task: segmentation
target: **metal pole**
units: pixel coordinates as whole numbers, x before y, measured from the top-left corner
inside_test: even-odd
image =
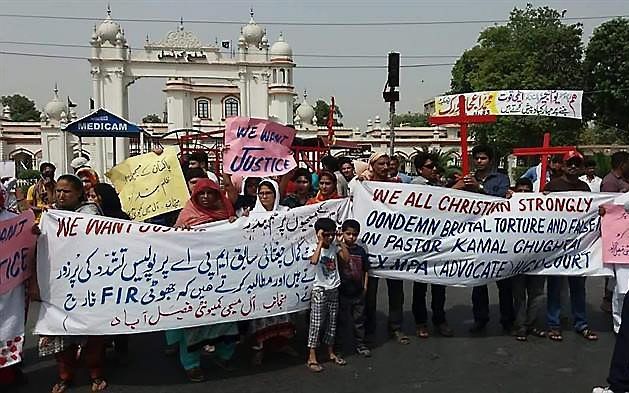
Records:
[[[390,128],[390,157],[393,157],[394,155],[395,133],[394,128],[395,107],[395,103],[393,100],[390,104],[389,122]]]
[[[116,166],[117,160],[117,154],[116,137],[113,137],[113,143],[112,141],[113,147],[112,168],[115,166]]]

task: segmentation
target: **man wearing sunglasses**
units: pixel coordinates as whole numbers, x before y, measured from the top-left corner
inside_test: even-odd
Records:
[[[431,298],[432,320],[433,326],[438,334],[444,337],[452,337],[454,334],[447,322],[445,312],[446,288],[444,285],[430,284],[432,299]],[[416,325],[416,335],[420,338],[429,338],[429,333],[427,322],[427,317],[426,296],[429,284],[420,282],[413,282],[413,298],[412,309]],[[431,154],[424,152],[418,152],[414,159],[414,163],[418,176],[414,177],[410,184],[431,185],[437,185],[435,179],[436,165]]]

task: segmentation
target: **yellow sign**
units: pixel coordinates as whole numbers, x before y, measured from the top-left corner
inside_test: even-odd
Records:
[[[162,154],[149,153],[129,158],[110,170],[107,175],[119,193],[123,209],[133,220],[142,221],[155,216],[182,208],[189,198],[187,186],[177,157],[175,148],[166,148]]]

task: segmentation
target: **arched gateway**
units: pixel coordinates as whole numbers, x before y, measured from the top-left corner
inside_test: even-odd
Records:
[[[182,21],[177,30],[169,33],[161,41],[151,42],[148,36],[142,49],[130,49],[122,27],[113,20],[109,8],[106,19],[94,28],[91,40],[91,53],[90,60],[94,104],[126,119],[129,114],[128,87],[140,78],[167,78],[165,90],[169,129],[190,128],[194,119],[208,126],[224,124],[225,117],[237,115],[271,119],[286,124],[293,123],[294,88],[292,84],[295,65],[292,58],[292,50],[281,34],[274,44],[270,46],[265,30],[254,21],[252,10],[250,22],[242,27],[236,50],[231,50],[231,41],[223,41],[222,47],[229,51],[222,51],[217,44],[204,44],[191,32],[184,30]],[[96,152],[93,164],[100,173],[105,173],[112,165],[114,147],[118,161],[129,156],[128,141],[120,138],[114,144],[110,138],[95,138]]]

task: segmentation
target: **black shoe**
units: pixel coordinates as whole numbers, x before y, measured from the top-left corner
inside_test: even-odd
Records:
[[[475,334],[485,333],[487,323],[483,322],[475,322],[469,330],[470,333]]]

